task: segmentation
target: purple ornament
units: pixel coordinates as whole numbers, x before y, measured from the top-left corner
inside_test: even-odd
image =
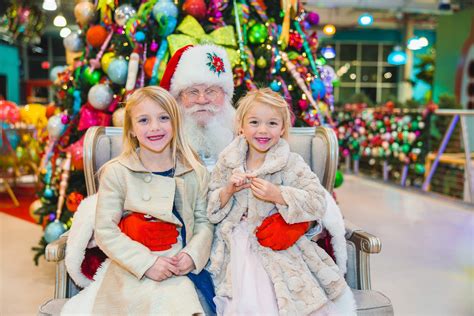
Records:
[[[314,12],[308,12],[305,19],[307,22],[314,26],[318,25],[319,21],[320,18],[318,13]]]
[[[56,215],[54,213],[50,213],[52,214],[49,214],[48,218],[50,222],[54,221],[56,219]]]

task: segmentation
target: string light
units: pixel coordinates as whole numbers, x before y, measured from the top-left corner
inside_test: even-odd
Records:
[[[325,25],[323,29],[323,33],[329,36],[331,36],[335,34],[336,32],[336,27],[332,24],[329,24]]]

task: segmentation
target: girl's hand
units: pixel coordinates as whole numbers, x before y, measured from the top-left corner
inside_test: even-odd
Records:
[[[279,187],[265,180],[256,177],[251,180],[250,187],[253,193],[257,198],[274,203],[278,204],[287,205],[283,198]]]
[[[176,267],[179,269],[179,273],[176,275],[185,275],[195,269],[195,265],[193,260],[188,254],[184,252],[181,252],[174,257],[177,261]]]
[[[229,182],[227,186],[227,191],[229,194],[233,194],[242,190],[243,189],[248,188],[250,187],[250,183],[248,180],[249,176],[247,174],[239,173],[233,173],[229,180]]]
[[[145,276],[151,279],[159,282],[164,280],[170,277],[174,274],[175,275],[179,275],[179,269],[177,265],[178,262],[176,258],[158,257],[154,264],[145,272]]]

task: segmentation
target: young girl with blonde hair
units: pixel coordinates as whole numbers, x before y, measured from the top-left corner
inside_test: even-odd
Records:
[[[354,300],[340,270],[328,254],[315,243],[303,236],[293,245],[284,250],[277,251],[261,242],[265,236],[259,236],[260,226],[265,219],[276,214],[282,217],[286,223],[290,224],[321,220],[326,210],[325,191],[317,177],[299,155],[291,152],[287,142],[290,126],[290,115],[286,101],[269,88],[253,90],[238,102],[237,117],[237,131],[239,135],[221,154],[211,177],[207,214],[210,221],[216,224],[216,234],[212,248],[209,271],[212,275],[216,289],[217,315],[354,315]]]
[[[213,233],[213,225],[209,223],[206,216],[208,171],[201,164],[183,136],[180,110],[174,98],[165,90],[159,87],[150,86],[136,90],[126,102],[123,141],[123,152],[116,158],[105,164],[100,173],[95,229],[95,239],[100,248],[108,257],[94,277],[94,282],[69,301],[62,310],[63,315],[77,313],[114,315],[119,314],[188,314],[203,313],[197,290],[212,302],[212,282],[204,267],[208,261]]]

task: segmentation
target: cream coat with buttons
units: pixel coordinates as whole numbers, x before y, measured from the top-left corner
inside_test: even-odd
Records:
[[[192,273],[199,273],[208,262],[213,235],[213,225],[209,223],[206,215],[207,199],[207,176],[199,181],[196,172],[180,163],[177,164],[174,178],[155,175],[147,171],[136,155],[126,156],[122,155],[104,165],[101,173],[96,215],[95,238],[99,246],[110,258],[97,273],[94,282],[68,302],[67,311],[73,311],[85,302],[94,303],[90,311],[94,314],[180,314],[187,315],[203,312],[193,284],[187,276],[174,276],[159,283],[148,278],[143,275],[153,264],[159,256],[172,256],[181,251],[187,252],[194,261],[196,268]],[[143,245],[131,239],[120,231],[118,224],[125,210],[151,215],[161,220],[181,226],[180,222],[172,213],[173,203],[186,225],[186,246],[183,250],[180,243],[176,244],[169,251],[153,252]]]

